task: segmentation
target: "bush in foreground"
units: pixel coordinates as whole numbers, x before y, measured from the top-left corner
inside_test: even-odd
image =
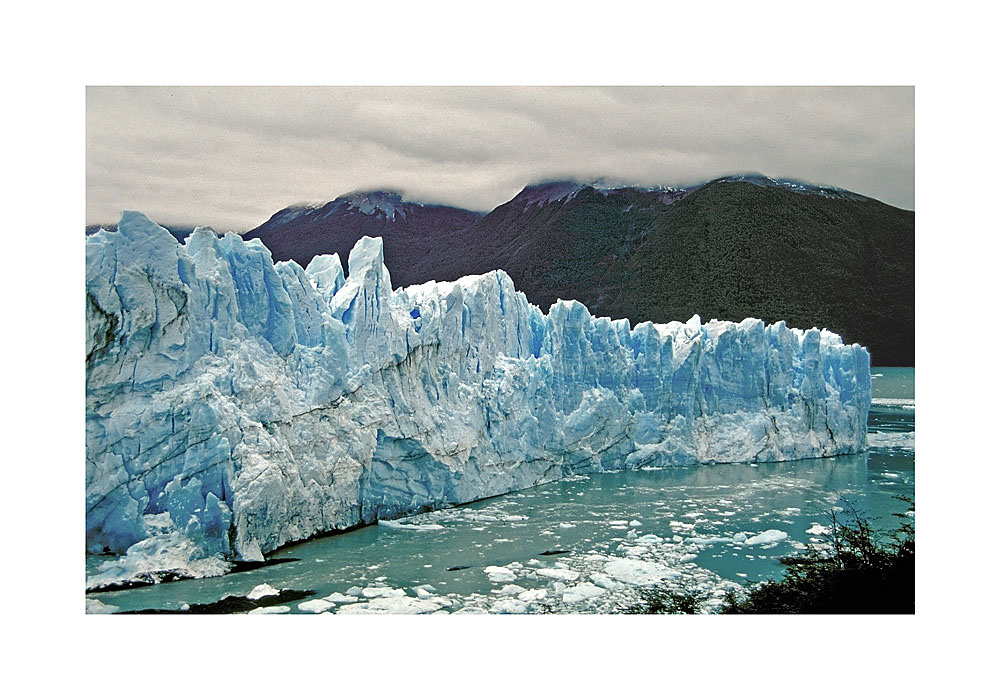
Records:
[[[904,520],[896,531],[888,535],[875,531],[866,519],[851,508],[849,522],[839,522],[836,513],[831,514],[832,525],[822,545],[810,548],[805,555],[780,559],[787,569],[781,580],[764,582],[741,594],[730,592],[719,613],[727,614],[913,614],[915,605],[915,532],[910,513],[895,514]],[[659,614],[698,612],[701,602],[697,596],[658,589],[645,592],[643,602],[626,609],[626,613]],[[912,507],[912,499],[899,498]]]

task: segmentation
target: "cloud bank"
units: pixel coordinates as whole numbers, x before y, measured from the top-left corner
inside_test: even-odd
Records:
[[[115,222],[123,209],[138,209],[167,224],[207,224],[221,229],[248,230],[289,204],[306,201],[325,202],[354,189],[392,188],[412,199],[486,211],[510,199],[527,183],[552,178],[596,179],[647,185],[691,184],[724,174],[754,172],[843,187],[903,208],[914,208],[914,92],[912,87],[526,87],[514,88],[326,87],[91,87],[87,89],[87,224]]]

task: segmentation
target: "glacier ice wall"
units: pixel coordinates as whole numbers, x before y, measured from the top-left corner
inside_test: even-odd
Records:
[[[103,570],[105,581],[126,578],[142,568],[194,575],[217,573],[231,560],[254,560],[290,541],[419,510],[467,502],[587,471],[712,462],[785,460],[850,453],[864,449],[870,392],[869,353],[824,330],[801,331],[758,321],[651,324],[592,317],[580,302],[557,301],[546,315],[527,301],[503,271],[393,290],[379,239],[361,238],[349,256],[347,276],[337,255],[316,257],[304,271],[296,262],[274,262],[261,242],[199,228],[182,244],[141,214],[126,211],[116,232],[101,231],[87,238],[86,536],[88,551],[128,554]]]

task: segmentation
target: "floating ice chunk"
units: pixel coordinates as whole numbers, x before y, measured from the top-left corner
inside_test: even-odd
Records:
[[[633,520],[628,523],[629,526],[634,528],[642,526],[642,522],[638,520]]]
[[[608,592],[604,587],[600,587],[590,582],[581,582],[563,591],[562,598],[564,603],[570,604],[577,603],[593,598],[604,595]]]
[[[374,587],[366,587],[361,590],[360,594],[366,598],[395,597],[405,597],[406,595],[405,590],[400,588],[394,589],[390,587],[380,586],[376,586]]]
[[[326,600],[336,604],[349,603],[354,603],[359,600],[358,596],[342,594],[338,592],[332,594],[325,597],[324,600]]]
[[[648,585],[656,583],[666,578],[678,576],[679,572],[657,563],[631,559],[615,558],[606,563],[604,567],[605,573],[622,582],[634,585]]]
[[[574,581],[579,578],[580,574],[575,570],[559,568],[543,568],[537,570],[536,574],[560,581]]]
[[[273,606],[259,607],[251,610],[246,614],[282,614],[291,612],[291,607],[283,605],[279,605],[277,606]]]
[[[813,523],[811,527],[805,531],[806,533],[812,535],[820,536],[829,534],[831,531],[829,527],[822,525],[818,523]]]
[[[490,613],[497,614],[523,614],[527,612],[527,605],[521,601],[509,598],[503,598],[493,603],[490,608]]]
[[[868,444],[869,448],[877,448],[895,450],[904,450],[913,451],[915,448],[915,432],[884,432],[877,431],[868,433]]]
[[[871,404],[875,406],[886,406],[904,410],[915,410],[915,400],[911,398],[871,398]]]
[[[500,589],[499,594],[501,596],[516,596],[521,593],[526,591],[526,589],[518,585],[514,584],[507,584]]]
[[[355,596],[362,596],[363,589],[359,586],[352,586],[345,591],[346,595]]]
[[[506,567],[494,566],[489,566],[484,569],[484,572],[491,582],[498,583],[510,582],[517,579],[517,575],[510,569]]]
[[[575,528],[577,524],[571,523],[560,523],[559,526],[562,529],[568,529]]]
[[[517,598],[521,601],[529,603],[532,602],[536,602],[546,597],[547,593],[546,589],[528,589],[517,595]]]
[[[649,548],[645,546],[631,546],[631,547],[621,544],[615,550],[619,552],[622,552],[624,556],[631,558],[637,558],[649,552]]]
[[[788,533],[777,529],[769,529],[745,540],[745,545],[768,545],[778,543],[788,538]]]
[[[684,540],[685,544],[703,545],[714,544],[731,543],[735,541],[735,538],[720,536],[713,537],[689,537]],[[747,536],[744,535],[741,541],[745,540]]]
[[[119,583],[139,582],[143,583],[158,582],[164,578],[198,578],[220,576],[229,571],[230,565],[220,555],[205,556],[202,548],[183,532],[169,531],[159,532],[130,546],[124,556],[116,560],[101,563],[96,574],[86,580],[88,589]],[[153,517],[147,516],[144,526],[150,529],[159,528],[159,522],[165,522],[164,528],[174,527],[168,513],[163,513],[155,522]]]
[[[594,573],[590,575],[591,580],[597,585],[608,590],[617,590],[622,588],[622,584],[606,575],[599,573]]]
[[[336,604],[326,599],[313,599],[298,604],[298,609],[306,612],[319,613],[326,611],[333,607]]]
[[[97,599],[87,598],[86,601],[86,614],[111,614],[119,611],[120,608],[116,606],[103,603]]]
[[[420,600],[404,596],[387,596],[352,604],[344,605],[337,609],[337,614],[425,614],[434,612],[441,609],[447,601],[442,598],[436,598],[425,600]]]
[[[647,534],[639,537],[635,540],[636,544],[657,544],[663,542],[662,538],[654,534]]]
[[[381,527],[400,530],[423,531],[432,531],[445,530],[444,526],[437,523],[423,523],[419,524],[409,523],[403,523],[392,520],[380,520],[378,524]]]
[[[280,589],[275,588],[267,583],[261,583],[253,588],[249,594],[246,597],[251,600],[257,600],[264,597],[276,595],[280,594]]]

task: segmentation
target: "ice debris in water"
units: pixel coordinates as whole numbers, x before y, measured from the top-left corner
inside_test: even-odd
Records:
[[[579,572],[573,570],[561,568],[542,568],[537,570],[538,575],[557,580],[558,581],[575,581],[579,576]]]
[[[582,582],[566,589],[562,594],[564,603],[575,603],[607,594],[607,590],[592,583],[586,582]]]
[[[336,592],[325,597],[324,599],[333,603],[353,603],[359,600],[358,596],[351,595],[347,595]]]
[[[254,587],[246,597],[251,600],[257,600],[263,597],[278,595],[281,591],[266,583],[262,583]]]
[[[291,612],[291,608],[288,606],[280,605],[278,606],[271,606],[255,608],[247,612],[247,614],[282,614]]]
[[[512,570],[506,567],[494,566],[489,566],[484,569],[484,572],[490,580],[495,583],[510,582],[516,580],[517,576]]]
[[[442,525],[435,523],[416,524],[414,523],[405,523],[389,520],[379,521],[380,526],[392,529],[422,531],[434,531],[446,529]]]
[[[652,324],[592,317],[579,301],[558,301],[545,313],[529,303],[503,271],[393,290],[380,239],[361,237],[349,255],[346,273],[339,256],[316,256],[305,269],[293,261],[275,263],[260,241],[198,228],[182,243],[140,213],[125,212],[116,232],[101,231],[86,238],[86,430],[86,541],[88,551],[127,554],[98,573],[101,582],[219,575],[235,560],[258,561],[282,545],[323,532],[498,495],[582,472],[716,462],[777,461],[863,451],[871,389],[868,352],[825,330],[802,331],[757,320]]]
[[[424,600],[403,596],[389,596],[352,604],[343,605],[337,609],[337,614],[423,614],[432,613],[440,610],[449,602],[443,598],[435,598]]]
[[[770,545],[778,543],[788,538],[788,533],[777,529],[770,529],[746,539],[745,545]]]
[[[666,578],[677,576],[677,572],[661,564],[636,559],[620,558],[613,558],[604,565],[604,572],[618,581],[634,585],[648,585],[656,583]]]
[[[86,614],[111,614],[119,611],[118,607],[113,605],[105,604],[98,600],[91,598],[86,598]]]
[[[306,612],[321,613],[334,607],[335,603],[322,599],[313,599],[298,604],[298,609]]]

